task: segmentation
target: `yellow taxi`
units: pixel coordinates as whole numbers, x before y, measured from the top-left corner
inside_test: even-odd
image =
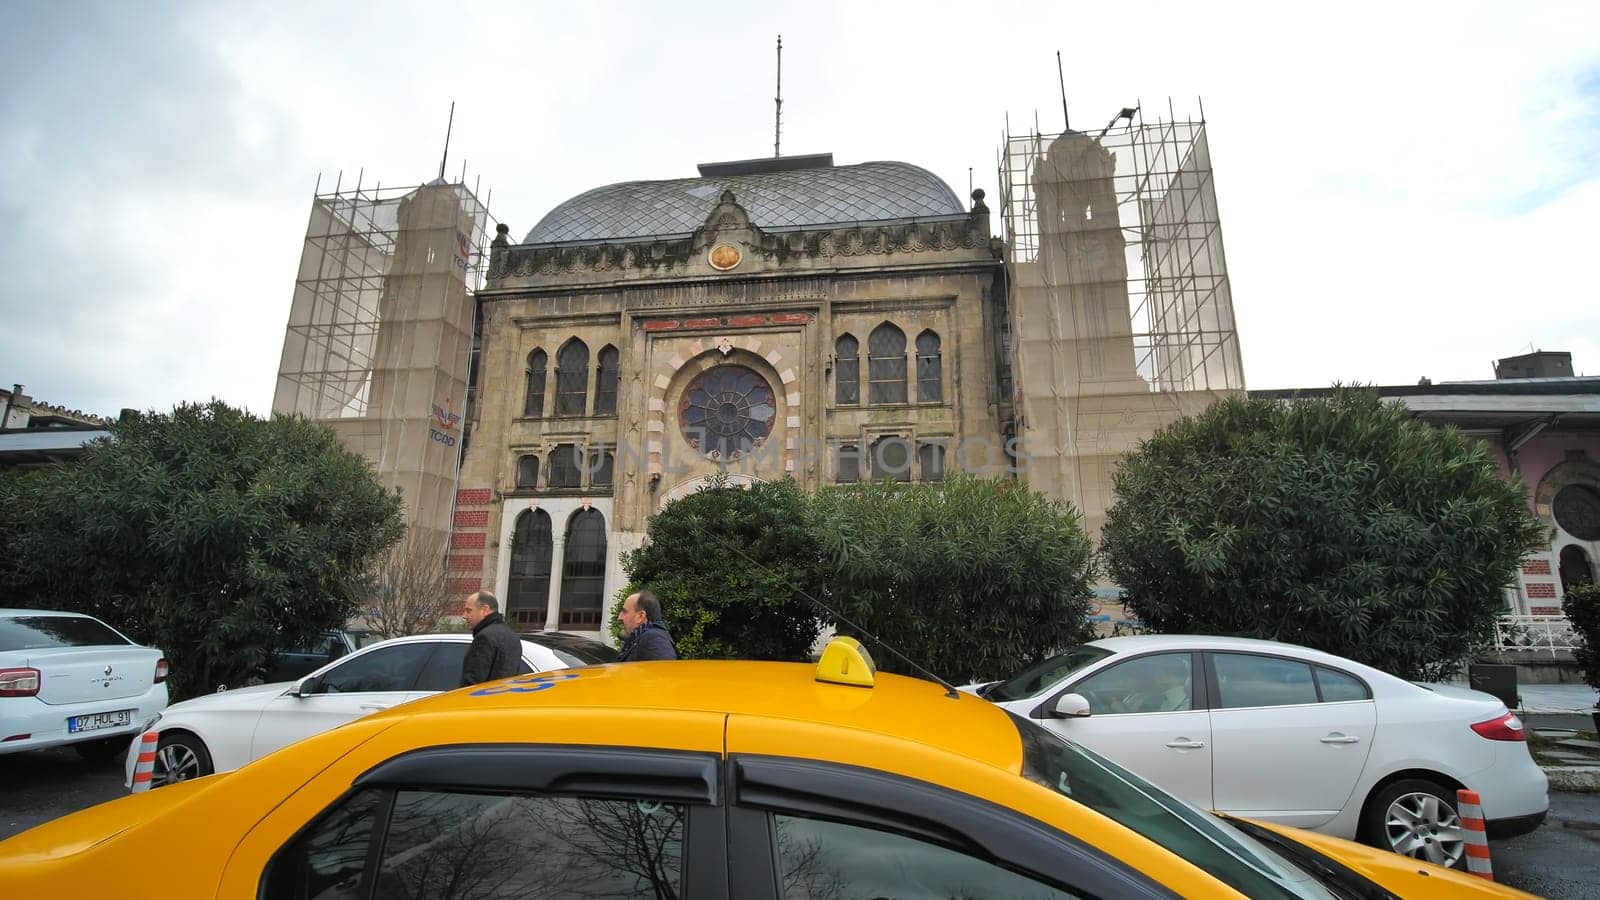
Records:
[[[0,842],[0,897],[234,898],[686,898],[1332,898],[1529,896],[1478,878],[1321,835],[1224,819],[1194,809],[1107,761],[989,703],[927,681],[877,673],[860,645],[842,637],[829,644],[819,664],[689,661],[620,664],[525,676],[458,690],[361,719],[280,750],[242,768],[105,803]]]

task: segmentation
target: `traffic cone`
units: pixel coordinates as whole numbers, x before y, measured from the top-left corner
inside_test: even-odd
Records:
[[[158,733],[151,731],[143,734],[141,740],[131,788],[132,793],[147,791],[150,787],[152,779],[158,739]]]
[[[1467,868],[1469,873],[1488,880],[1494,880],[1480,796],[1477,792],[1464,789],[1457,789],[1458,813],[1464,831]]]

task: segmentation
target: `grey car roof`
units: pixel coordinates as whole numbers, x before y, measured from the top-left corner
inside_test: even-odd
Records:
[[[770,230],[817,225],[957,215],[966,213],[956,195],[941,178],[922,168],[902,162],[878,161],[842,166],[822,166],[756,174],[618,183],[586,191],[561,203],[544,216],[527,235],[524,243],[533,244],[639,238],[688,234],[703,224],[725,190],[730,190],[756,226]]]

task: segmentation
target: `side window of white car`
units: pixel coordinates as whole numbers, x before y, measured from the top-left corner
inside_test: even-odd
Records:
[[[1318,694],[1310,664],[1286,659],[1247,654],[1217,653],[1212,657],[1220,693],[1219,708],[1247,708],[1318,703]]]
[[[1192,656],[1187,652],[1154,654],[1133,659],[1093,675],[1078,683],[1071,689],[1089,700],[1091,712],[1096,715],[1180,711],[1193,710],[1194,686]]]
[[[1371,699],[1370,691],[1364,683],[1353,676],[1321,666],[1315,667],[1317,681],[1320,689],[1322,702],[1362,701]]]
[[[436,645],[413,690],[425,692],[441,692],[453,690],[461,686],[461,680],[463,661],[471,644],[464,642],[441,642]]]
[[[384,692],[410,691],[433,649],[433,644],[419,642],[386,647],[352,658],[328,671],[322,678],[317,693]]]

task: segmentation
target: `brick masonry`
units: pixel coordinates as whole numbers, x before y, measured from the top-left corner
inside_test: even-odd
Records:
[[[481,488],[477,489],[462,489],[457,492],[457,506],[488,506],[492,497],[492,491],[488,488]]]
[[[458,511],[455,514],[455,524],[458,528],[487,527],[489,512],[485,510]]]
[[[449,571],[481,571],[484,559],[483,553],[473,555],[453,555],[449,557],[448,567]]]
[[[481,585],[479,578],[452,578],[446,580],[446,593],[449,598],[462,598],[471,593],[480,589]]]
[[[1525,584],[1526,594],[1529,599],[1546,599],[1553,600],[1557,597],[1554,583],[1542,582],[1534,582]]]
[[[479,549],[484,549],[486,545],[487,534],[480,532],[457,532],[452,535],[451,544],[452,548]]]
[[[1551,565],[1549,559],[1531,559],[1525,560],[1522,564],[1522,571],[1524,575],[1539,575],[1548,576],[1552,574]]]

